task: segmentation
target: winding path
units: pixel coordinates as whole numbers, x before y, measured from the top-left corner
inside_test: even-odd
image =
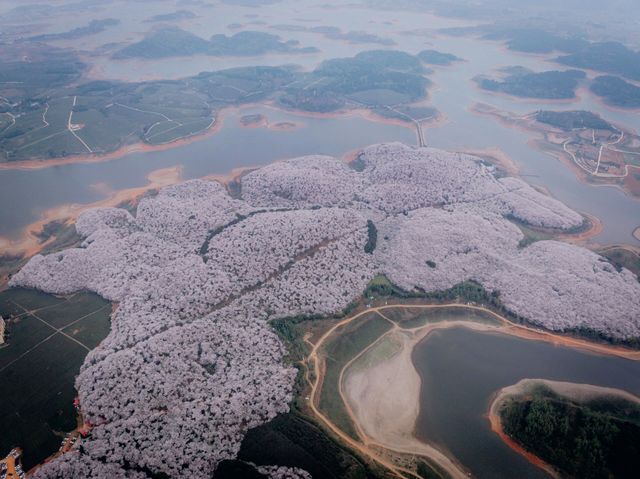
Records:
[[[539,340],[601,354],[613,355],[634,360],[640,360],[640,351],[614,346],[590,342],[586,340],[560,335],[511,322],[503,316],[483,306],[455,303],[437,304],[404,304],[400,303],[368,308],[338,322],[328,330],[314,343],[305,337],[305,341],[312,349],[303,362],[305,369],[305,378],[311,389],[308,401],[309,407],[317,418],[346,444],[371,460],[386,468],[398,478],[420,478],[415,472],[395,464],[381,453],[381,450],[418,455],[421,455],[415,450],[390,449],[366,438],[342,391],[342,377],[345,370],[358,357],[389,333],[388,330],[370,344],[343,367],[340,372],[339,392],[347,414],[356,428],[360,441],[353,439],[319,409],[318,404],[324,376],[323,359],[321,351],[329,338],[339,329],[369,313],[376,313],[385,319],[392,322],[395,326],[390,331],[404,329],[383,314],[384,310],[393,309],[435,309],[458,308],[482,312],[496,319],[501,325],[496,327],[507,333],[532,340]],[[468,473],[460,468],[454,461],[434,449],[437,453],[428,457],[454,478],[468,477]],[[409,330],[425,329],[427,325]],[[310,370],[314,375],[313,381],[310,376]]]

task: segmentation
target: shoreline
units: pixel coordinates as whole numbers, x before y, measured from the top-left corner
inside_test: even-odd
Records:
[[[620,189],[626,196],[636,199],[640,196],[624,186],[624,177],[606,178],[599,177],[589,173],[575,164],[567,154],[560,151],[562,145],[554,143],[548,139],[548,135],[564,135],[568,133],[550,126],[545,131],[544,127],[537,128],[521,124],[531,119],[526,118],[534,113],[518,116],[510,112],[506,112],[486,103],[475,103],[467,109],[473,114],[492,117],[505,127],[515,129],[529,136],[527,143],[530,147],[561,162],[564,166],[571,170],[581,183],[597,187],[612,187]],[[628,133],[628,129],[619,129]],[[623,180],[621,184],[614,180]],[[619,126],[609,122],[617,128]],[[544,144],[549,145],[546,149]],[[554,151],[555,147],[559,151]]]
[[[555,479],[559,479],[561,475],[553,466],[534,454],[528,451],[521,445],[505,433],[499,411],[503,402],[510,397],[524,394],[533,386],[540,384],[547,386],[554,392],[559,395],[578,402],[600,397],[620,397],[627,400],[640,403],[640,398],[628,392],[623,390],[592,385],[557,381],[542,379],[535,379],[525,378],[510,386],[505,387],[495,392],[491,400],[487,414],[491,428],[509,448],[522,456],[534,465],[542,469]]]
[[[564,98],[560,99],[548,98],[526,97],[519,96],[500,91],[489,90],[482,88],[474,79],[470,79],[475,85],[476,91],[486,94],[503,98],[516,103],[523,104],[530,103],[541,104],[541,103],[553,105],[568,105],[568,104],[580,102],[582,98],[578,93],[580,89],[577,86],[574,92],[574,96],[570,98]],[[494,77],[489,79],[495,79]]]
[[[0,163],[0,170],[34,170],[66,165],[73,164],[88,164],[99,163],[118,159],[133,153],[142,153],[160,151],[164,151],[186,145],[201,140],[218,133],[224,125],[225,116],[234,111],[241,109],[238,107],[225,107],[218,111],[211,125],[206,129],[193,135],[173,141],[156,145],[151,145],[143,142],[139,142],[132,144],[120,147],[112,152],[100,155],[75,155],[64,158],[50,159],[37,159],[21,160],[13,162],[6,162]],[[260,104],[247,104],[246,107],[253,107],[260,106]]]
[[[88,164],[114,160],[129,154],[139,152],[163,151],[186,145],[218,133],[228,119],[229,114],[241,112],[243,109],[264,108],[287,114],[303,117],[327,119],[350,117],[360,117],[366,120],[405,127],[415,131],[414,123],[380,117],[367,109],[348,109],[330,113],[318,113],[284,109],[270,102],[240,105],[221,109],[212,126],[206,131],[181,140],[161,145],[145,145],[141,143],[125,147],[106,155],[81,155],[55,160],[28,160],[10,163],[0,163],[0,170],[34,170],[70,164]],[[149,182],[145,185],[128,189],[105,191],[109,196],[96,202],[84,204],[66,203],[44,211],[38,219],[22,227],[16,237],[0,236],[0,248],[5,254],[14,255],[21,254],[26,257],[36,254],[51,242],[55,236],[42,243],[35,233],[41,232],[45,224],[55,221],[74,222],[78,214],[87,209],[95,207],[116,206],[125,201],[131,200],[149,190],[177,183],[184,179],[176,173],[166,173],[171,170],[180,169],[176,166],[152,171],[146,177]],[[201,178],[219,181],[226,185],[239,173],[256,168],[250,165],[234,168],[230,172],[212,173]],[[282,123],[290,123],[285,121],[266,126],[271,129],[284,132],[307,125],[303,123],[296,123],[294,128],[280,127]],[[343,159],[353,155],[354,151],[344,152]],[[436,122],[447,121],[438,115]],[[169,181],[166,174],[173,177]],[[240,125],[244,128],[254,127]]]
[[[0,250],[6,255],[21,256],[25,259],[39,253],[56,239],[56,234],[51,235],[45,242],[40,239],[37,233],[41,232],[46,224],[55,221],[61,221],[66,225],[75,223],[76,219],[82,212],[92,208],[103,207],[117,207],[123,203],[134,201],[149,191],[183,182],[181,165],[155,170],[145,177],[148,181],[147,185],[121,190],[114,190],[110,196],[96,202],[85,204],[65,204],[46,211],[42,214],[41,218],[23,228],[20,237],[13,239],[0,235]],[[202,177],[200,179],[220,182],[229,192],[229,185],[236,181],[245,174],[260,166],[244,166],[233,169],[227,173],[213,174]]]
[[[426,338],[434,331],[464,324],[460,321],[429,324],[410,332],[406,332],[397,327],[386,333],[361,353],[341,371],[340,395],[364,444],[374,444],[394,452],[406,454],[415,454],[426,457],[447,471],[451,477],[461,479],[469,476],[469,472],[454,457],[430,443],[418,439],[415,434],[415,425],[420,412],[420,395],[421,379],[413,364],[411,356],[415,346]],[[377,363],[362,370],[349,371],[356,368],[356,364],[385,340],[397,341],[399,348],[387,357],[379,358]],[[400,390],[404,392],[401,396],[395,393]],[[483,325],[475,324],[480,329],[484,329]]]
[[[63,158],[49,159],[31,159],[0,163],[0,170],[34,170],[72,164],[89,164],[115,160],[130,154],[169,150],[202,140],[219,132],[225,124],[225,119],[229,114],[242,112],[240,110],[261,107],[296,116],[323,119],[338,119],[343,117],[358,116],[367,120],[387,124],[401,126],[414,129],[413,123],[398,120],[388,119],[376,114],[365,108],[342,109],[328,113],[308,112],[301,110],[283,108],[270,102],[262,103],[249,103],[236,106],[225,107],[219,110],[210,127],[193,135],[170,142],[157,145],[152,145],[141,142],[123,146],[109,153],[98,155],[94,154],[76,155]],[[286,122],[275,123],[272,128],[279,131],[289,131],[293,128],[279,128],[275,125]],[[252,125],[239,125],[245,128],[251,128]],[[296,123],[296,127],[302,126]]]
[[[485,307],[457,303],[437,304],[404,304],[400,303],[368,308],[334,325],[315,342],[305,363],[315,362],[313,369],[308,366],[308,371],[315,371],[315,383],[306,376],[311,389],[309,404],[314,414],[346,443],[379,462],[379,448],[402,454],[423,455],[445,469],[454,477],[467,477],[467,473],[454,458],[432,445],[417,438],[415,434],[416,405],[419,409],[421,378],[411,359],[412,350],[433,331],[451,327],[464,327],[499,334],[504,334],[528,340],[543,341],[559,346],[568,347],[602,355],[610,355],[640,362],[640,351],[615,345],[592,342],[588,340],[559,334],[511,322],[503,316]],[[377,313],[394,324],[392,329],[382,334],[345,365],[340,372],[339,392],[344,406],[360,437],[360,441],[355,441],[348,436],[316,407],[318,388],[322,386],[325,358],[317,353],[323,344],[337,329],[371,312]],[[384,310],[392,308],[436,309],[459,308],[482,312],[497,321],[498,325],[469,321],[445,321],[427,324],[413,328],[404,328],[384,316]],[[394,340],[401,346],[390,354],[373,360],[375,365],[363,368],[360,363],[366,358],[367,352],[371,352],[385,340]],[[399,390],[394,384],[413,393],[400,398],[393,392]],[[399,400],[402,405],[398,413]]]
[[[502,170],[510,176],[520,177],[520,167],[505,153],[498,147],[492,147],[481,149],[468,148],[457,151],[461,153],[477,157],[485,160]]]
[[[39,239],[36,233],[42,230],[45,225],[53,221],[61,221],[74,223],[78,215],[87,209],[99,207],[114,207],[124,202],[133,200],[151,189],[162,188],[182,181],[181,165],[152,171],[146,177],[148,183],[144,186],[114,191],[113,194],[102,200],[87,204],[64,204],[44,212],[40,219],[28,225],[23,229],[20,238],[12,239],[5,237],[0,237],[0,248],[4,254],[21,254],[25,256],[31,256],[37,253],[56,239],[54,234],[44,242]]]

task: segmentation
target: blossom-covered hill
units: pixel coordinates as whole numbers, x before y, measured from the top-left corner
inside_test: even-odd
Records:
[[[88,355],[76,382],[84,412],[94,428],[79,448],[39,468],[36,477],[147,477],[146,472],[208,479],[222,460],[236,457],[245,432],[289,409],[295,370],[283,364],[284,347],[266,320],[300,314],[332,314],[356,299],[375,275],[384,274],[405,289],[443,290],[470,278],[499,293],[506,308],[536,324],[557,331],[585,328],[616,338],[640,337],[640,284],[629,270],[618,271],[596,253],[557,241],[542,241],[521,248],[522,233],[507,217],[540,227],[568,230],[581,226],[582,216],[516,178],[497,178],[477,158],[426,148],[416,149],[399,144],[382,144],[363,150],[354,169],[333,157],[309,157],[279,162],[254,171],[242,179],[240,199],[232,199],[219,183],[196,180],[163,189],[157,196],[143,199],[134,217],[124,210],[110,208],[87,211],[77,220],[77,232],[86,238],[80,247],[45,256],[35,256],[12,280],[12,285],[33,287],[56,294],[88,289],[118,303],[108,338]],[[275,477],[308,477],[304,471],[266,467],[261,471]],[[372,224],[377,231],[377,244],[371,244]]]

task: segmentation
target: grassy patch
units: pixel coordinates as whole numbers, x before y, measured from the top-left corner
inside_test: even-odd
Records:
[[[402,349],[399,341],[392,334],[384,337],[351,364],[345,372],[344,378],[347,378],[349,374],[356,372],[367,370],[389,359]]]
[[[518,246],[521,248],[525,248],[525,247],[538,241],[548,240],[553,238],[553,235],[530,227],[518,221],[513,221],[523,234],[524,238],[519,242]]]
[[[404,328],[415,328],[424,326],[431,323],[435,323],[445,321],[467,321],[499,325],[499,321],[493,316],[483,311],[452,307],[448,308],[435,308],[431,309],[404,307],[393,308],[385,309],[381,311],[386,317],[397,323]]]
[[[346,325],[324,346],[323,352],[326,359],[326,369],[319,400],[319,408],[336,424],[346,433],[355,438],[357,437],[352,423],[347,414],[339,392],[339,385],[340,373],[344,366],[364,349],[392,327],[390,323],[375,313],[368,313],[361,318]]]
[[[596,252],[606,258],[619,270],[623,267],[626,268],[635,274],[640,279],[640,256],[637,254],[624,248],[607,248]]]

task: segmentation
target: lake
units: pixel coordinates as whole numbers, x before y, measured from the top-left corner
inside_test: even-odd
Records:
[[[417,438],[435,443],[451,453],[478,478],[546,478],[547,474],[510,449],[491,429],[486,416],[493,393],[524,378],[538,378],[589,384],[622,389],[638,395],[640,391],[640,362],[589,353],[540,341],[527,340],[499,333],[474,331],[464,327],[434,331],[415,347],[412,358],[422,380],[420,403],[421,409],[416,425]]]
[[[517,64],[538,71],[564,68],[543,57],[512,52],[497,43],[470,38],[442,36],[439,28],[468,25],[472,22],[436,17],[427,13],[372,10],[352,5],[339,7],[302,2],[293,7],[277,4],[265,9],[219,5],[214,9],[194,5],[189,7],[198,15],[195,19],[178,23],[180,27],[204,37],[214,33],[231,33],[245,29],[265,31],[299,41],[302,46],[316,46],[321,51],[311,54],[276,54],[257,57],[186,57],[144,61],[115,59],[92,52],[105,44],[137,40],[157,24],[145,21],[153,14],[171,12],[172,5],[152,10],[135,6],[121,24],[83,40],[84,60],[91,64],[91,77],[135,81],[147,78],[176,78],[233,66],[297,64],[306,69],[312,69],[325,59],[353,55],[364,50],[391,48],[416,53],[427,48],[453,53],[467,61],[447,67],[435,67],[430,77],[434,82],[428,103],[436,107],[448,118],[448,122],[425,131],[428,145],[453,150],[499,147],[515,161],[526,181],[544,188],[575,210],[595,215],[603,222],[604,231],[594,239],[600,243],[640,244],[631,234],[640,223],[640,200],[630,197],[614,186],[596,186],[580,182],[572,171],[559,161],[528,145],[529,135],[516,129],[505,127],[494,119],[471,113],[468,108],[478,101],[509,111],[526,112],[542,109],[587,109],[600,113],[606,119],[640,130],[640,115],[605,107],[585,89],[575,102],[559,103],[518,99],[495,95],[478,89],[472,79],[479,74],[494,74],[497,69]],[[218,134],[164,151],[140,152],[102,163],[67,165],[29,171],[0,171],[0,202],[11,207],[0,210],[0,236],[17,237],[23,228],[37,219],[48,209],[68,203],[88,204],[103,199],[118,189],[145,186],[150,171],[177,165],[184,166],[184,179],[213,174],[224,174],[237,167],[262,165],[278,159],[318,153],[340,156],[349,151],[373,143],[396,140],[415,145],[415,136],[409,128],[369,121],[358,117],[334,118],[313,118],[259,108],[245,108],[228,116]],[[272,27],[284,24],[304,28],[329,25],[348,30],[369,32],[395,42],[394,47],[332,39],[307,31],[283,31]],[[302,122],[304,127],[285,132],[262,129],[241,129],[237,120],[241,114],[265,113],[271,122],[284,121]],[[90,13],[85,12],[67,20],[66,29],[88,23]],[[58,41],[60,46],[72,46],[76,41]],[[117,14],[104,9],[101,17]],[[65,31],[59,24],[48,31]]]
[[[0,170],[0,203],[13,207],[0,209],[0,235],[16,235],[23,228],[36,220],[47,209],[66,203],[92,203],[106,197],[104,192],[142,186],[148,184],[146,176],[154,170],[179,165],[183,166],[183,179],[189,179],[214,174],[226,174],[236,167],[265,165],[279,159],[315,154],[338,156],[376,142],[399,141],[411,144],[416,142],[415,130],[407,127],[370,121],[358,116],[349,116],[333,119],[301,116],[263,107],[249,107],[226,114],[221,131],[197,141],[167,150],[131,153],[117,159],[97,163],[61,165],[37,170]],[[270,123],[291,122],[298,124],[296,128],[281,131],[267,128],[246,128],[240,126],[240,116],[260,113],[267,117]]]

